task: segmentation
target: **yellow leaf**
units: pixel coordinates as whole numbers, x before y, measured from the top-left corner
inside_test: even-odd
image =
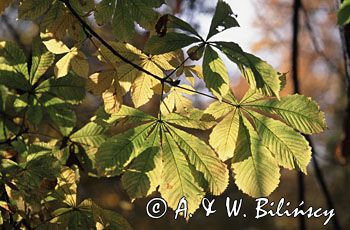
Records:
[[[203,72],[201,66],[195,65],[191,66],[189,66],[189,70],[193,73],[198,77],[202,79],[203,79]]]
[[[133,84],[131,90],[132,96],[132,100],[134,104],[137,108],[145,104],[151,99],[153,95],[153,90],[151,89],[155,86],[154,81],[149,75],[143,74],[137,78]]]
[[[61,77],[66,76],[70,68],[78,75],[82,77],[86,77],[88,76],[89,66],[88,62],[84,54],[80,51],[79,52],[75,46],[71,50],[56,63],[54,71],[57,78]]]
[[[186,78],[191,84],[193,87],[195,83],[195,78],[191,71],[187,70],[189,69],[184,69],[184,73]]]
[[[123,95],[125,95],[125,92],[118,82],[113,82],[115,83],[111,85],[108,90],[103,93],[102,96],[104,103],[105,111],[108,113],[113,113],[118,112],[123,102]]]
[[[51,37],[51,39],[44,41],[43,42],[47,49],[51,52],[55,54],[62,54],[70,52],[70,50],[63,42]],[[42,39],[45,39],[45,37],[52,36],[53,36],[50,32],[50,35],[46,34],[41,34]]]
[[[168,114],[174,111],[175,110],[176,112],[181,114],[186,112],[188,109],[193,107],[192,105],[192,101],[189,99],[183,96],[183,93],[188,93],[189,92],[179,88],[172,88],[170,92],[164,100],[161,105],[161,112],[164,114]],[[191,88],[190,86],[186,86],[186,88]],[[185,87],[185,84],[180,86]]]
[[[92,74],[89,78],[86,85],[86,89],[96,95],[100,95],[110,87],[112,83],[113,79],[115,79],[117,75],[115,71],[102,71],[104,72],[96,73]]]
[[[151,59],[154,63],[164,70],[172,70],[176,68],[168,62],[176,58],[175,53],[176,52],[170,52],[168,53],[167,53],[159,55],[154,55]]]
[[[89,71],[89,64],[87,59],[85,55],[80,51],[78,51],[76,55],[72,58],[71,63],[70,62],[73,71],[79,76],[87,78]],[[72,48],[75,49],[77,48]]]
[[[70,64],[71,58],[72,60],[75,54],[70,52],[69,52],[58,61],[55,66],[54,71],[57,78],[59,78],[67,75],[67,74],[69,70]]]
[[[147,58],[147,55],[143,54],[140,50],[130,44],[126,43],[118,42],[108,42],[109,45],[113,47],[113,49],[117,51],[124,57],[131,61],[134,61],[141,58]],[[108,49],[104,46],[102,44],[98,51],[97,57],[100,61],[105,62],[109,62],[113,63],[120,62],[122,60],[115,55]]]

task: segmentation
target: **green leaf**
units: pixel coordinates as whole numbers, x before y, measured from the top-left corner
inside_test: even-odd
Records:
[[[92,201],[91,199],[86,199],[81,202],[78,201],[77,196],[77,185],[79,174],[77,170],[73,170],[67,167],[63,167],[60,175],[58,178],[58,184],[55,190],[52,194],[52,198],[57,202],[52,206],[57,209],[52,212],[53,217],[47,222],[38,226],[38,229],[100,229],[98,228],[107,229],[131,229],[129,223],[121,216],[117,213],[113,211],[103,209]]]
[[[70,136],[70,140],[76,142],[86,145],[95,147],[99,147],[105,140],[106,139],[105,132],[105,128],[93,122],[90,122],[86,124],[86,125]]]
[[[244,105],[247,108],[258,109],[266,112],[270,112],[279,115],[286,123],[294,128],[299,131],[306,134],[319,133],[325,130],[327,126],[325,121],[325,117],[324,113],[320,111],[319,107],[316,102],[309,98],[302,95],[295,94],[283,97],[279,100],[275,99],[261,100],[253,101],[249,103],[246,102]]]
[[[294,130],[280,121],[265,117],[253,111],[249,111],[253,118],[258,134],[261,139],[263,144],[272,152],[277,160],[278,164],[286,168],[291,169],[300,169],[303,173],[307,174],[307,166],[311,159],[311,148],[308,143],[304,136]]]
[[[168,32],[165,36],[161,37],[157,36],[152,36],[148,41],[146,44],[145,48],[145,52],[153,54],[161,54],[169,52],[178,50],[194,43],[200,42],[201,40],[195,37],[187,35],[182,33]]]
[[[208,183],[208,191],[214,195],[219,195],[223,193],[227,187],[229,178],[228,171],[225,164],[218,159],[214,151],[205,143],[198,138],[181,130],[171,126],[167,126],[170,131],[172,137],[175,141],[180,149],[187,155],[190,163],[195,166],[195,169],[203,173],[204,178]]]
[[[96,22],[98,25],[102,25],[106,23],[112,18],[114,10],[114,6],[115,2],[114,0],[102,0],[96,4],[96,9],[94,13],[94,15]]]
[[[35,99],[33,104],[28,107],[27,114],[27,118],[30,123],[36,126],[37,125],[39,125],[42,120],[43,116],[42,108],[41,107],[36,99]]]
[[[193,106],[192,105],[192,101],[188,98],[184,96],[185,93],[190,94],[189,92],[180,88],[171,87],[169,94],[166,97],[161,104],[161,111],[164,115],[167,114],[171,113],[175,110],[176,113],[184,114],[187,111],[191,110]],[[187,85],[179,85],[182,87],[189,89],[193,89],[193,88]]]
[[[343,26],[350,23],[350,0],[344,0],[341,5],[337,13],[337,21],[338,25]]]
[[[61,133],[65,136],[68,136],[72,131],[76,123],[76,115],[73,109],[70,108],[65,102],[58,98],[54,97],[49,97],[44,99],[46,101],[43,101],[43,105],[53,123],[56,124]]]
[[[92,199],[87,199],[73,207],[69,208],[62,208],[56,209],[53,214],[57,217],[52,218],[50,221],[38,226],[38,230],[45,229],[101,229],[125,229],[127,230],[132,229],[129,223],[119,214],[113,211],[104,209],[94,203]]]
[[[239,25],[229,5],[225,2],[221,0],[218,0],[215,12],[213,17],[212,20],[209,32],[207,38],[207,40],[213,36],[214,35],[232,27],[238,27]]]
[[[216,42],[217,47],[232,61],[237,64],[241,71],[243,75],[249,83],[251,88],[256,89],[261,93],[268,96],[275,96],[279,99],[279,93],[282,87],[281,78],[280,74],[270,65],[266,62],[255,56],[251,54],[244,52],[238,44],[231,42]]]
[[[105,229],[127,230],[128,230],[132,229],[130,225],[125,218],[121,216],[121,215],[114,211],[108,210],[102,208],[96,204],[91,200],[88,201],[92,203],[91,209],[95,222],[99,223]]]
[[[191,60],[198,60],[202,58],[205,50],[205,46],[202,44],[198,45],[193,46],[187,50],[187,53]]]
[[[209,141],[210,145],[214,148],[219,155],[220,159],[224,161],[230,158],[232,158],[235,150],[238,133],[239,125],[239,118],[237,110],[233,110],[226,115],[224,119],[217,124],[210,135]]]
[[[181,19],[176,17],[176,16],[170,14],[166,14],[159,18],[159,19],[155,27],[156,27],[156,31],[159,36],[163,36],[166,35],[168,29],[179,29],[183,31],[188,32],[194,35],[199,38],[201,38],[201,37],[195,29],[189,24]]]
[[[49,8],[52,3],[52,0],[25,0],[20,2],[22,3],[19,5],[18,16],[20,19],[24,19],[33,20],[45,13]]]
[[[190,112],[185,114],[171,113],[164,116],[163,120],[169,123],[181,126],[186,128],[190,128],[204,130],[210,129],[215,123],[211,117],[206,116],[203,112],[199,110],[191,109]]]
[[[220,99],[229,92],[229,79],[225,64],[219,56],[217,52],[213,50],[210,46],[207,46],[204,56],[203,61],[203,72],[204,80],[208,89],[210,89],[213,94]]]
[[[20,47],[14,42],[7,41],[4,41],[0,42],[0,56],[4,58],[3,63],[1,64],[5,64],[9,66],[12,66],[14,70],[20,73],[28,79],[28,70],[26,57],[24,53]],[[0,69],[2,69],[1,66]]]
[[[123,174],[122,179],[123,186],[132,200],[137,198],[144,197],[151,194],[157,187],[160,183],[161,178],[160,177],[162,170],[162,164],[160,150],[160,139],[158,133],[155,134],[148,137],[150,142],[152,142],[151,146],[143,151],[132,163],[125,173]]]
[[[21,190],[25,191],[29,189],[39,189],[41,183],[43,179],[55,179],[59,173],[59,168],[60,168],[58,160],[53,155],[50,149],[44,148],[38,146],[32,145],[30,147],[28,156],[26,158],[25,162],[20,163],[21,171],[15,175],[15,181],[17,185]]]
[[[47,71],[49,67],[53,64],[55,56],[44,47],[41,42],[37,39],[35,39],[33,43],[33,44],[32,64],[29,78],[32,85],[36,83],[43,74]]]
[[[116,113],[111,114],[110,118],[107,121],[107,123],[113,123],[121,120],[127,118],[127,123],[125,120],[124,123],[125,125],[129,124],[133,124],[143,122],[147,122],[154,121],[157,119],[156,118],[143,112],[143,111],[131,107],[125,106],[127,105],[122,105],[122,106],[118,112]]]
[[[38,93],[42,93],[49,92],[54,94],[66,101],[70,103],[78,103],[82,101],[85,97],[85,79],[77,76],[73,73],[69,73],[67,76],[57,79],[55,79],[51,78],[43,82],[36,88],[36,92]]]
[[[269,195],[278,187],[280,175],[278,165],[271,153],[261,142],[258,136],[247,119],[240,117],[239,122],[239,130],[237,146],[235,152],[235,156],[232,161],[232,169],[234,173],[235,182],[239,189],[253,197],[265,197]]]
[[[226,103],[223,103],[219,101],[214,101],[214,102],[209,105],[209,106],[205,111],[205,113],[210,115],[214,117],[216,119],[220,118],[226,115],[231,112],[235,108],[231,105]]]
[[[139,155],[143,150],[149,146],[147,139],[151,134],[153,129],[154,129],[156,125],[154,122],[138,126],[129,130],[125,132],[114,136],[102,144],[100,146],[96,155],[97,168],[99,175],[104,176],[112,176],[119,175],[123,171],[125,166],[130,163],[130,161]]]
[[[180,199],[185,196],[188,204],[188,213],[194,213],[199,206],[201,201],[204,196],[204,193],[195,180],[192,174],[188,163],[185,157],[170,134],[168,132],[164,132],[162,135],[163,144],[162,142],[162,157],[163,163],[162,180],[159,189],[159,191],[164,198],[167,202],[168,206],[175,210],[176,209]]]
[[[150,29],[152,28],[151,24],[154,25],[159,16],[157,12],[153,9],[159,7],[165,2],[162,0],[103,0],[97,4],[96,10],[94,14],[95,16],[96,22],[100,25],[107,23],[111,18],[112,22],[112,28],[113,33],[117,36],[118,40],[125,41],[129,41],[135,34],[135,27],[134,22],[136,22],[142,26],[143,28]]]
[[[24,76],[15,71],[11,66],[0,64],[0,85],[3,85],[12,89],[26,90],[30,89],[30,85],[28,81],[24,78]]]

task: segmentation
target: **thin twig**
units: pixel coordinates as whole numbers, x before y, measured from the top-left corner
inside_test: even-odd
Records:
[[[63,2],[72,14],[80,23],[84,29],[84,33],[89,33],[85,35],[90,36],[91,35],[95,37],[108,49],[116,56],[126,63],[154,78],[160,81],[164,81],[164,78],[158,76],[152,73],[138,65],[126,58],[122,55],[116,50],[98,34],[82,19],[69,2],[69,0],[59,0]],[[173,81],[166,81],[167,83],[171,85]]]
[[[177,81],[174,81],[165,77],[163,78],[158,76],[139,66],[123,56],[116,50],[110,45],[98,34],[84,21],[74,9],[69,2],[69,0],[59,0],[66,4],[67,7],[75,18],[79,21],[83,28],[85,33],[86,33],[86,36],[93,36],[97,38],[101,43],[103,45],[115,55],[121,59],[121,60],[139,70],[158,80],[162,83],[163,82],[168,84],[174,87],[180,88],[187,91],[196,93],[200,95],[208,97],[220,101],[218,98],[204,93],[193,90],[192,90],[179,86]],[[222,100],[222,102],[236,106],[238,106],[225,100]],[[179,67],[176,68],[180,68],[181,64]]]
[[[301,8],[302,12],[304,13],[305,19],[305,25],[312,43],[315,51],[323,58],[329,67],[329,68],[334,70],[338,72],[340,72],[339,69],[335,63],[329,58],[326,55],[322,50],[317,40],[317,35],[316,37],[315,32],[312,26],[311,20],[309,16],[309,14],[307,10],[302,3]]]
[[[166,77],[163,79],[166,80],[171,77],[172,73],[173,74],[181,67],[190,59],[190,55],[188,55],[188,57],[182,61],[183,62],[179,65],[173,70],[168,74],[167,73]],[[201,49],[204,44],[203,42],[202,44],[198,46],[198,48],[193,52],[195,53],[200,49]]]

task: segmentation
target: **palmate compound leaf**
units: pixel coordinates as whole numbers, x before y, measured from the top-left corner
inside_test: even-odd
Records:
[[[239,189],[245,193],[253,197],[266,197],[278,187],[280,175],[279,171],[279,167],[271,152],[262,144],[260,139],[253,127],[246,118],[239,116],[239,126],[237,146],[232,161],[232,169],[234,173],[235,182]]]
[[[86,78],[88,77],[89,69],[89,64],[85,55],[85,54],[76,47],[68,48],[63,42],[58,40],[50,33],[46,34],[41,34],[41,36],[44,40],[43,42],[49,51],[55,54],[65,54],[60,60],[56,62],[54,71],[57,78],[59,78],[67,75],[70,69],[71,69],[79,76]]]
[[[51,149],[39,146],[40,145],[32,145],[25,149],[27,156],[21,158],[18,163],[14,162],[10,160],[4,160],[2,164],[6,163],[9,167],[2,169],[2,173],[10,180],[19,188],[19,191],[14,191],[22,194],[29,197],[32,192],[36,191],[37,196],[42,195],[40,190],[44,180],[55,180],[59,172],[60,167],[59,163],[57,159],[52,153]]]
[[[240,147],[242,141],[242,130],[250,129],[254,130],[255,148],[259,148],[257,152],[261,151],[267,154],[266,149],[271,153],[266,160],[271,161],[270,157],[274,158],[277,164],[289,169],[299,169],[306,174],[306,168],[311,158],[311,149],[305,138],[299,133],[292,128],[294,128],[302,132],[317,133],[323,130],[326,126],[323,114],[316,103],[308,98],[298,95],[283,96],[280,101],[275,98],[266,98],[257,91],[250,89],[245,95],[239,103],[232,94],[228,94],[225,98],[226,103],[216,101],[209,106],[204,112],[211,115],[217,119],[223,117],[214,128],[210,136],[209,142],[223,160],[233,157],[233,162],[238,160],[243,162],[241,150],[246,148]],[[236,182],[239,187],[245,192],[252,196],[257,194],[257,187],[249,187],[245,185],[245,190]],[[245,116],[248,116],[250,121],[254,122],[254,128],[250,124],[248,120]],[[277,114],[286,124],[276,119]],[[263,116],[255,111],[263,111]],[[246,161],[246,168],[250,165],[249,161]],[[243,178],[239,183],[245,182]],[[251,132],[246,132],[247,136]],[[302,113],[303,108],[306,112]],[[278,183],[276,179],[276,183],[276,187]]]
[[[221,100],[223,96],[227,94],[229,90],[229,79],[225,64],[219,56],[217,52],[209,45],[206,48],[204,55],[203,62],[203,72],[204,80],[208,89],[217,97]]]
[[[159,191],[166,200],[171,208],[175,209],[180,199],[185,195],[189,205],[189,212],[193,213],[198,207],[205,191],[218,195],[224,191],[228,183],[228,171],[225,164],[221,162],[213,150],[198,138],[179,129],[172,125],[172,123],[176,125],[188,128],[196,128],[205,129],[209,128],[213,125],[213,121],[207,121],[202,112],[196,111],[191,114],[187,119],[183,116],[179,116],[172,114],[165,115],[163,121],[159,122],[156,118],[150,119],[150,116],[138,110],[126,107],[122,107],[120,111],[120,119],[125,119],[130,116],[130,120],[148,122],[128,130],[109,139],[103,143],[96,154],[97,167],[99,171],[100,175],[111,176],[119,175],[124,172],[122,176],[123,185],[132,199],[149,195],[160,185]],[[201,185],[198,172],[202,174],[207,185]],[[189,122],[188,119],[193,119],[193,123]],[[184,123],[179,121],[184,119]]]
[[[238,44],[231,42],[215,42],[215,46],[220,50],[233,62],[237,64],[240,69],[242,73],[244,78],[249,82],[250,88],[257,90],[264,95],[269,96],[276,96],[279,100],[279,93],[283,85],[284,75],[279,73],[270,65],[266,62],[255,56],[251,54],[244,52]]]
[[[79,176],[77,172],[67,167],[63,167],[60,175],[58,178],[58,183],[55,190],[51,193],[51,197],[49,200],[54,203],[54,207],[56,208],[53,213],[53,218],[38,225],[36,229],[111,229],[131,229],[131,227],[127,221],[120,215],[113,211],[103,209],[96,204],[90,199],[83,200],[82,202],[78,201],[77,192],[77,184]]]
[[[15,99],[14,104],[15,109],[18,111],[25,109],[27,120],[32,124],[36,126],[41,122],[44,116],[48,115],[53,122],[56,123],[62,133],[67,134],[71,131],[75,123],[75,112],[67,106],[67,103],[77,103],[83,100],[85,95],[84,85],[84,81],[78,78],[73,74],[69,74],[66,76],[57,80],[51,77],[48,78],[44,75],[53,63],[54,55],[48,51],[38,38],[35,38],[33,42],[30,73],[26,76],[19,72],[21,70],[14,61],[8,62],[8,64],[14,64],[14,66],[10,66],[6,64],[0,66],[1,70],[0,71],[6,74],[1,74],[0,81],[8,87],[22,90],[24,93]],[[22,52],[19,47],[17,47],[13,44],[11,49],[6,48],[13,51],[12,55],[17,55],[18,52]],[[43,81],[40,81],[43,76],[47,79]],[[18,60],[22,60],[19,54]],[[6,43],[4,47],[7,47]]]
[[[279,115],[286,123],[292,127],[300,132],[307,134],[319,133],[325,130],[327,126],[325,121],[325,117],[324,113],[320,111],[319,107],[316,102],[312,100],[312,99],[302,95],[295,94],[293,95],[286,96],[278,100],[274,98],[251,100],[243,103],[244,106],[248,108],[252,108],[271,113]]]
[[[109,99],[107,105],[113,105],[113,101],[118,103],[117,109],[108,111],[106,111],[111,113],[116,112],[120,107],[122,101],[122,97],[131,89],[131,97],[135,107],[140,107],[148,103],[155,93],[160,93],[155,89],[160,88],[160,82],[147,74],[122,61],[103,46],[101,46],[99,50],[98,59],[105,63],[109,63],[116,71],[113,78],[114,80],[112,85],[108,90],[104,92],[106,94],[104,98]],[[137,65],[161,78],[163,77],[165,71],[176,69],[169,63],[176,58],[176,54],[172,52],[158,55],[147,55],[135,47],[127,43],[121,43],[111,42],[112,47],[124,56]],[[96,82],[101,82],[96,84],[102,90],[102,84],[104,88],[107,84],[107,82],[98,80],[104,75],[103,72],[101,74],[90,76],[90,80]],[[118,64],[118,69],[114,66]],[[111,106],[107,106],[107,108],[113,107]]]

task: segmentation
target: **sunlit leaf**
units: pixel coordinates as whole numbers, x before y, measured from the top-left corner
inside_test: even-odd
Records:
[[[209,46],[207,46],[205,52],[203,60],[203,74],[206,85],[211,91],[214,95],[220,99],[229,92],[229,79],[225,64],[219,56],[218,53]]]
[[[258,100],[250,102],[245,102],[245,106],[255,109],[257,109],[279,115],[288,124],[299,131],[306,134],[319,133],[325,130],[326,126],[325,120],[324,113],[320,112],[319,106],[312,100],[302,95],[295,94],[295,95],[286,96],[281,98],[281,100],[274,99],[262,100]]]
[[[234,173],[235,182],[240,190],[253,197],[264,197],[269,195],[278,187],[280,175],[278,165],[276,161],[269,150],[261,143],[260,139],[249,122],[249,121],[244,118],[240,117],[239,122],[239,130],[237,146],[236,148],[234,157],[232,161],[232,169]]]

